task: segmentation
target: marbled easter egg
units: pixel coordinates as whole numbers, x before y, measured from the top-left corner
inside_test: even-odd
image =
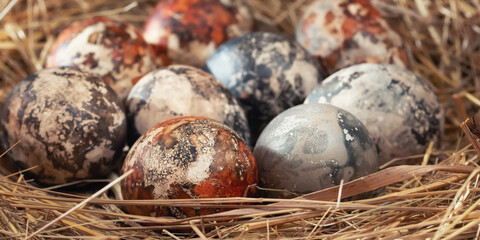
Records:
[[[306,97],[323,79],[323,75],[315,58],[311,55],[296,42],[282,35],[264,32],[255,32],[231,40],[219,47],[207,61],[206,67],[216,78],[226,85],[242,104],[246,112],[254,141],[265,125],[278,114],[288,108],[301,103]]]
[[[246,9],[242,8],[242,12],[231,2],[227,1],[229,5],[224,5],[218,0],[164,0],[159,3],[150,14],[145,23],[143,33],[145,40],[153,46],[155,50],[157,60],[164,64],[185,64],[200,67],[204,65],[206,60],[215,50],[217,46],[230,39],[250,31],[252,25],[251,21],[245,14]]]
[[[395,158],[424,153],[429,143],[438,141],[443,130],[444,120],[444,114],[442,106],[432,86],[424,80],[405,69],[397,66],[386,64],[373,64],[365,63],[343,69],[333,74],[326,79],[310,94],[304,103],[328,103],[344,109],[355,115],[367,128],[376,143],[379,154],[380,163],[383,164]]]
[[[141,32],[132,25],[127,23],[120,23],[104,17],[96,17],[74,22],[60,33],[51,48],[47,61],[46,67],[61,66],[75,66],[85,71],[99,75],[114,89],[121,100],[125,98],[136,81],[144,75],[155,68],[152,49],[148,45],[143,38]]]
[[[404,43],[400,37],[388,24],[370,2],[369,0],[329,0],[327,1],[315,1],[306,9],[298,23],[296,29],[296,40],[311,53],[319,58],[321,65],[327,72],[332,73],[342,68],[352,65],[362,63],[389,63],[404,67],[407,67],[407,61],[406,54],[403,47]]]
[[[46,184],[61,184],[80,179],[104,177],[112,171],[112,166],[125,144],[126,132],[126,118],[123,108],[114,91],[101,79],[94,75],[69,67],[56,67],[39,71],[22,80],[13,90],[5,103],[1,114],[0,137],[2,148],[6,149],[18,142],[16,146],[7,152],[7,156],[14,164],[22,169],[34,168],[27,172],[35,178],[38,182]]]
[[[262,132],[255,146],[254,154],[259,170],[259,183],[261,187],[286,191],[266,191],[266,196],[275,197],[291,197],[319,190],[340,184],[341,181],[347,182],[374,172],[378,170],[378,161],[375,146],[367,130],[357,118],[345,110],[326,104],[302,104],[286,110],[273,119]]]
[[[123,171],[126,172],[133,168],[133,173],[125,178],[121,183],[123,197],[128,200],[151,199],[186,199],[232,197],[253,196],[256,189],[248,187],[257,183],[258,175],[256,164],[250,149],[238,135],[226,125],[214,120],[198,117],[180,117],[163,122],[151,129],[139,138],[130,150],[123,165]],[[170,215],[181,218],[207,214],[223,210],[214,208],[184,207],[166,207],[146,205],[142,206],[126,206],[129,213],[152,216],[161,216]]]
[[[142,134],[159,123],[176,117],[187,116],[199,116],[208,117],[221,122],[232,128],[249,144],[250,136],[247,119],[243,110],[231,92],[210,74],[200,69],[194,67],[183,65],[170,65],[170,66],[156,70],[146,75],[134,86],[127,99],[128,120],[130,128],[129,138],[132,143]]]

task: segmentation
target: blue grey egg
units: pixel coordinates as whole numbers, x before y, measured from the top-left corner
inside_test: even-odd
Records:
[[[423,153],[426,149],[430,141],[439,141],[444,122],[444,113],[440,102],[433,88],[425,81],[406,69],[392,65],[380,64],[359,64],[341,70],[333,74],[323,81],[306,99],[304,103],[328,103],[344,109],[355,115],[366,127],[372,136],[379,153],[379,160],[382,165],[392,159]]]
[[[255,140],[261,130],[270,120],[281,112],[288,108],[302,103],[306,97],[317,85],[324,78],[316,59],[297,43],[279,34],[262,32],[257,32],[244,35],[229,41],[219,47],[211,57],[207,60],[206,67],[216,78],[226,85],[242,104],[246,112],[252,134]]]
[[[378,170],[378,162],[376,148],[367,130],[357,118],[343,109],[327,104],[302,104],[286,110],[273,119],[262,132],[254,149],[254,154],[259,170],[259,182],[261,187],[273,189],[286,190],[284,191],[266,191],[266,196],[275,197],[291,197],[295,194],[303,194],[338,185],[342,179],[346,182],[369,174]]]

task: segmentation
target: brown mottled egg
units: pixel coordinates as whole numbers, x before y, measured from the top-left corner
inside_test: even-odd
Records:
[[[168,67],[156,70],[144,76],[132,89],[127,99],[128,119],[130,128],[129,141],[133,143],[142,134],[159,123],[172,118],[183,116],[199,116],[208,117],[221,122],[234,129],[249,144],[250,136],[247,119],[242,109],[231,92],[210,74],[200,69],[194,67],[183,65],[172,65]]]
[[[296,29],[296,40],[310,52],[319,58],[323,68],[330,73],[350,65],[361,63],[388,63],[397,65],[403,67],[407,67],[407,60],[402,41],[399,35],[393,31],[379,13],[368,0],[331,0],[327,1],[316,1],[307,8],[298,23]]]
[[[20,141],[20,143],[6,153],[14,164],[23,169],[39,166],[29,171],[38,182],[46,184],[61,184],[76,180],[90,178],[97,178],[105,176],[112,170],[112,165],[124,147],[126,134],[126,117],[122,106],[114,91],[101,79],[94,75],[69,67],[55,67],[36,72],[24,79],[14,88],[4,105],[1,113],[0,138],[1,145],[4,150]]]
[[[104,17],[96,17],[75,22],[65,29],[59,34],[50,51],[47,61],[46,67],[59,66],[75,66],[85,71],[100,75],[115,91],[121,100],[125,98],[136,81],[142,76],[155,68],[152,49],[148,45],[143,38],[140,31],[132,25],[125,23],[120,23]]]
[[[254,189],[247,187],[258,182],[257,167],[250,149],[236,133],[224,124],[210,119],[199,117],[183,117],[173,119],[163,122],[151,129],[139,138],[130,150],[123,165],[123,172],[133,169],[133,173],[124,179],[121,184],[123,198],[128,200],[149,199],[179,199],[202,198],[237,197],[254,195]],[[179,218],[212,213],[221,210],[208,208],[172,207],[144,206],[127,206],[127,211],[134,214],[154,216],[172,215]]]
[[[144,25],[144,37],[146,41],[154,46],[157,59],[164,64],[183,64],[201,67],[209,56],[213,53],[217,46],[230,39],[249,31],[252,26],[251,21],[245,15],[245,8],[241,12],[232,4],[227,6],[222,4],[219,0],[166,0],[160,2],[151,13]]]

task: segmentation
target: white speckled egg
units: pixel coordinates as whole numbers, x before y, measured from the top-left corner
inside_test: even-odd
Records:
[[[232,128],[249,144],[250,136],[247,119],[243,110],[231,92],[210,74],[200,69],[194,67],[183,65],[170,65],[170,66],[156,70],[146,75],[134,86],[127,99],[128,118],[130,135],[129,136],[130,142],[133,142],[142,134],[159,123],[176,117],[187,116],[197,116],[208,117],[221,122]]]
[[[101,79],[96,76],[68,67],[56,67],[39,71],[22,80],[13,90],[6,101],[1,112],[0,139],[2,148],[6,149],[19,141],[21,142],[6,153],[8,157],[17,167],[24,169],[39,166],[26,173],[34,176],[38,182],[46,184],[61,184],[80,179],[104,177],[112,171],[112,166],[125,144],[126,130],[126,117],[122,106],[114,91]]]
[[[328,103],[349,111],[362,121],[372,136],[379,152],[379,159],[381,165],[394,158],[424,153],[430,141],[438,141],[443,128],[444,118],[444,113],[440,102],[432,87],[425,81],[407,70],[393,65],[383,64],[359,64],[341,70],[333,74],[323,81],[306,99],[304,103]]]
[[[305,11],[298,23],[296,29],[296,40],[310,52],[319,58],[320,62],[325,70],[330,73],[348,66],[361,63],[389,63],[404,67],[407,67],[407,60],[402,41],[399,35],[393,31],[380,14],[368,0],[330,0],[326,1],[314,1]]]
[[[292,197],[291,192],[297,194],[303,194],[338,185],[342,179],[346,182],[369,174],[378,170],[377,153],[373,142],[367,130],[357,118],[345,110],[326,104],[302,104],[286,110],[273,119],[262,132],[254,149],[254,156],[258,164],[260,186],[267,188],[286,190],[281,192],[273,191],[267,191],[266,195],[273,197]]]
[[[206,67],[216,78],[226,85],[243,105],[246,112],[253,139],[260,134],[261,130],[271,119],[286,109],[303,102],[306,97],[324,78],[316,59],[296,42],[282,35],[264,32],[257,32],[244,35],[229,41],[219,47],[216,51],[207,61]]]

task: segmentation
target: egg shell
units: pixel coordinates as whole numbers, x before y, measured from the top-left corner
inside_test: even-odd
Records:
[[[258,180],[258,174],[256,164],[250,149],[234,131],[225,125],[210,119],[199,117],[180,117],[163,122],[146,132],[133,146],[130,150],[123,165],[123,173],[133,169],[133,173],[125,178],[121,183],[122,195],[126,200],[143,199],[180,199],[232,197],[253,196],[255,192],[253,188],[248,188],[249,185],[256,184]],[[135,206],[127,206],[127,211],[134,214],[157,216],[173,215],[178,218],[200,215],[221,211],[221,209],[181,207]]]
[[[117,22],[104,17],[96,17],[74,22],[60,33],[51,48],[47,60],[46,67],[61,66],[75,66],[84,71],[100,75],[116,92],[121,101],[127,96],[134,83],[144,75],[154,69],[155,65],[152,50],[144,40],[140,31],[130,24]]]
[[[332,73],[342,68],[352,65],[362,63],[385,63],[394,64],[405,68],[408,64],[406,54],[403,47],[404,43],[398,34],[394,31],[390,27],[380,14],[368,0],[330,0],[328,1],[315,1],[309,6],[305,10],[296,27],[296,40],[310,52],[314,55],[318,57],[322,66],[327,72]]]
[[[200,69],[194,67],[183,65],[169,65],[171,66],[156,70],[146,75],[134,86],[127,99],[128,119],[130,130],[129,138],[132,143],[142,134],[160,122],[174,118],[184,116],[199,116],[208,117],[221,122],[234,129],[248,143],[250,140],[250,136],[248,124],[245,114],[230,91],[210,74]]]
[[[206,60],[214,51],[218,45],[234,37],[250,31],[252,26],[251,21],[245,17],[245,13],[241,14],[233,5],[227,6],[223,5],[219,0],[166,0],[160,2],[153,10],[145,22],[143,34],[147,42],[154,46],[157,60],[164,64],[185,64],[200,67],[204,65]]]
[[[250,6],[246,0],[220,0],[221,3],[230,11],[235,13],[235,19],[236,19],[240,29],[244,32],[249,32],[254,28],[254,24],[255,22],[252,14],[253,14],[252,6]]]
[[[103,177],[112,171],[112,166],[124,147],[126,134],[126,117],[122,106],[115,93],[104,81],[93,75],[68,67],[56,67],[38,71],[24,79],[14,88],[5,103],[1,114],[0,139],[2,148],[6,149],[20,142],[7,152],[7,156],[14,164],[22,169],[39,166],[28,171],[38,182],[46,184],[61,184],[81,179]]]
[[[312,56],[296,42],[282,35],[264,32],[256,32],[247,34],[229,41],[218,48],[212,56],[207,61],[206,68],[219,80],[226,85],[242,104],[246,112],[253,139],[256,139],[263,128],[271,119],[286,109],[303,102],[306,97],[324,78],[316,59]]]
[[[299,195],[338,185],[342,179],[347,182],[374,172],[378,170],[378,160],[375,146],[367,130],[357,118],[345,110],[326,104],[303,104],[291,108],[283,112],[273,119],[261,133],[254,150],[254,156],[257,162],[259,171],[259,183],[261,187],[287,191],[266,191],[265,195],[271,197],[294,197],[294,193]]]
[[[370,64],[366,63],[352,66],[341,70],[331,75],[316,88],[305,101],[305,103],[328,103],[344,109],[355,115],[366,127],[372,136],[379,152],[380,163],[384,164],[392,159],[424,153],[429,143],[439,141],[444,123],[444,112],[441,104],[433,88],[425,81],[407,70],[397,66],[385,64]]]

